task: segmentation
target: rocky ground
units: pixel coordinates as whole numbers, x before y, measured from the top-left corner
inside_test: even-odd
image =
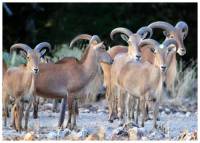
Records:
[[[79,109],[79,115],[77,121],[79,131],[71,131],[68,129],[59,130],[57,127],[58,117],[59,119],[59,113],[54,113],[51,111],[52,103],[45,104],[40,107],[39,115],[39,119],[33,119],[32,114],[30,112],[29,129],[27,132],[23,131],[19,133],[9,127],[4,127],[2,132],[3,136],[3,140],[197,140],[197,112],[189,112],[173,111],[168,108],[160,109],[160,118],[158,122],[159,126],[157,130],[153,129],[152,124],[152,120],[145,121],[145,127],[143,128],[138,127],[133,124],[128,124],[122,127],[119,127],[119,121],[115,120],[112,124],[107,121],[108,117],[108,112],[105,99],[91,105],[87,105]],[[7,124],[10,125],[10,117]],[[67,111],[66,113],[66,117],[67,119]],[[66,119],[65,123],[66,126]]]

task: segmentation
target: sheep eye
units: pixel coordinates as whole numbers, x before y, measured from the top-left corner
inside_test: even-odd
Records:
[[[152,53],[156,53],[155,48],[152,48],[150,49]]]
[[[172,48],[168,48],[168,53],[172,51]]]

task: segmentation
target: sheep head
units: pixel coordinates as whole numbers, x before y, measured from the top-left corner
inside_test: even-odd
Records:
[[[177,44],[177,53],[182,56],[186,54],[186,50],[183,40],[187,37],[188,31],[188,26],[185,22],[181,21],[178,22],[175,27],[172,25],[166,22],[160,21],[155,22],[151,23],[148,27],[153,28],[160,28],[164,30],[164,32],[163,32],[166,37],[166,41],[168,39],[172,39],[172,38],[176,40]]]
[[[20,43],[12,45],[10,49],[11,53],[16,50],[19,50],[24,57],[26,58],[27,62],[27,68],[31,70],[30,71],[34,74],[37,74],[39,72],[39,68],[38,67],[40,62],[40,58],[42,58],[48,49],[49,52],[51,50],[51,46],[50,44],[46,42],[42,42],[35,46],[34,50],[27,45],[25,44]]]
[[[128,44],[128,54],[129,56],[137,61],[141,61],[141,52],[138,46],[142,40],[146,38],[149,33],[149,37],[153,36],[152,35],[152,31],[151,28],[145,27],[140,28],[136,33],[134,33],[128,29],[120,27],[119,28],[115,28],[114,31],[113,29],[110,35],[111,39],[113,39],[114,35],[118,33],[122,33],[121,35],[122,39],[126,41]]]
[[[141,42],[140,47],[147,48],[151,48],[151,52],[154,54],[155,58],[155,63],[153,64],[159,68],[162,73],[166,73],[166,72],[168,68],[171,63],[173,55],[177,54],[176,53],[176,48],[178,45],[175,39],[169,39],[165,40],[162,44],[159,44],[156,40],[150,39],[146,39]]]
[[[88,47],[93,50],[95,51],[98,63],[99,62],[103,62],[108,64],[112,64],[113,61],[109,54],[107,53],[105,45],[103,43],[99,37],[100,36],[94,35],[93,36],[86,34],[82,34],[77,36],[71,41],[70,46],[71,48],[74,44],[76,42],[79,40],[88,40],[89,42],[89,43]]]

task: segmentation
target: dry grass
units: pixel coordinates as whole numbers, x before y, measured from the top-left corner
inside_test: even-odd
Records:
[[[196,111],[197,109],[197,62],[192,60],[187,63],[180,61],[178,65],[177,70],[176,83],[174,88],[175,90],[173,93],[173,99],[168,101],[172,104],[169,106],[175,107],[173,108],[177,107],[179,110],[187,112],[188,111]]]

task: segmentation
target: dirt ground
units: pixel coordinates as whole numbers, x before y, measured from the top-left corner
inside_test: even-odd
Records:
[[[59,113],[53,113],[51,109],[52,105],[51,103],[47,103],[40,107],[39,115],[39,119],[33,119],[32,112],[30,113],[29,124],[29,128],[27,132],[23,131],[20,133],[9,127],[11,118],[8,119],[8,127],[4,127],[2,132],[3,136],[3,140],[86,140],[84,139],[93,140],[90,138],[94,137],[94,140],[135,140],[133,139],[142,140],[179,140],[184,139],[188,140],[197,134],[197,112],[174,112],[167,108],[161,109],[159,115],[158,128],[157,130],[153,129],[152,120],[148,120],[145,124],[144,128],[139,127],[139,128],[133,125],[128,125],[123,127],[119,127],[119,121],[115,120],[112,124],[108,122],[108,110],[106,106],[107,105],[105,100],[101,100],[100,102],[93,103],[89,105],[79,108],[79,115],[77,121],[79,131],[70,131],[69,129],[65,129],[61,130],[57,128]],[[64,125],[66,125],[67,117],[67,110],[66,112],[65,121]],[[152,115],[150,111],[150,118]],[[102,136],[98,134],[101,132]]]

